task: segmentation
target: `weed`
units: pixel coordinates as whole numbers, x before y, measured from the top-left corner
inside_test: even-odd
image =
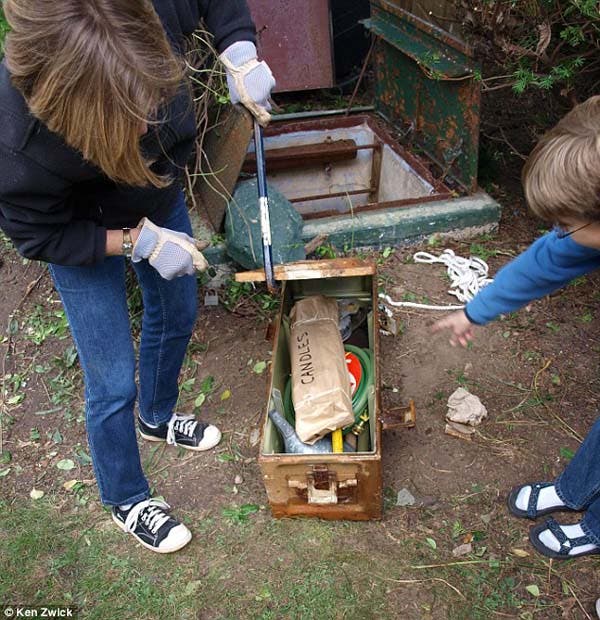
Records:
[[[62,339],[66,338],[68,334],[68,324],[64,310],[48,310],[42,305],[36,304],[32,313],[26,319],[23,327],[25,338],[40,346],[48,337],[53,336]]]
[[[561,447],[560,450],[560,457],[566,461],[570,461],[574,456],[574,451],[568,448]]]
[[[258,313],[267,318],[275,312],[279,306],[279,298],[257,289],[252,283],[241,283],[234,280],[229,280],[225,288],[223,298],[223,304],[228,310],[233,311],[243,305],[254,306]]]
[[[455,378],[456,382],[462,387],[466,387],[468,383],[468,380],[463,371],[459,371],[456,375]]]
[[[397,501],[397,493],[393,488],[389,487],[385,487],[383,491],[383,507],[385,511],[395,506]]]
[[[574,287],[583,286],[581,285],[587,284],[588,280],[586,276],[582,275],[583,276],[579,276],[571,281],[568,286]]]
[[[540,353],[536,351],[525,350],[523,354],[523,358],[527,361],[538,363],[540,361],[541,357]]]
[[[238,507],[224,508],[222,511],[223,516],[232,524],[240,524],[248,522],[250,515],[259,511],[260,507],[255,504],[244,504]]]
[[[315,255],[323,259],[333,259],[337,257],[337,253],[334,246],[330,244],[322,244],[315,249]]]
[[[497,250],[493,249],[487,248],[483,245],[476,243],[472,243],[469,250],[471,256],[476,256],[484,261],[488,261],[490,257],[495,257],[497,254]]]

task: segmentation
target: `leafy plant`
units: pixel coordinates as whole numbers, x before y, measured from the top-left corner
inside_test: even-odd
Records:
[[[62,339],[67,337],[68,331],[68,322],[64,310],[52,310],[48,311],[44,306],[36,304],[33,313],[26,318],[24,325],[24,330],[25,338],[32,341],[35,345],[40,345],[48,338],[52,336]]]
[[[565,94],[572,90],[577,79],[589,74],[593,77],[598,71],[597,57],[600,50],[600,14],[596,0],[533,0],[526,2],[495,0],[478,0],[470,3],[463,0],[459,12],[471,35],[484,39],[501,75],[485,77],[494,90],[510,86],[519,95],[533,89],[546,91],[559,86]],[[587,88],[593,89],[594,80],[581,80]]]
[[[270,294],[248,282],[237,282],[234,280],[230,280],[225,287],[223,294],[223,305],[229,310],[233,312],[239,312],[245,315],[250,314],[258,314],[267,318],[271,316],[279,307],[279,298]]]
[[[259,511],[259,506],[255,504],[244,504],[238,507],[224,508],[222,512],[223,516],[232,523],[237,524],[245,523],[249,520],[249,516]]]
[[[498,251],[492,248],[488,248],[482,244],[474,243],[470,247],[470,252],[471,256],[476,256],[484,261],[488,261],[490,257],[495,257]]]
[[[332,259],[336,258],[337,254],[335,248],[330,244],[324,244],[317,247],[315,251],[316,256],[320,258],[327,259]]]

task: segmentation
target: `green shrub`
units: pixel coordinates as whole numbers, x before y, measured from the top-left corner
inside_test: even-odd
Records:
[[[532,89],[547,91],[556,87],[563,95],[574,92],[577,85],[582,92],[574,93],[581,99],[593,94],[600,78],[600,68],[598,60],[600,52],[600,10],[597,0],[476,0],[467,2],[463,0],[460,18],[466,30],[479,42],[480,50],[498,69],[502,75],[494,76],[486,75],[484,87],[488,86],[494,89],[511,87],[517,95]]]

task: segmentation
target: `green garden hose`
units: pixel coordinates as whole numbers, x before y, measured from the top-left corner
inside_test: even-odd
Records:
[[[351,345],[346,344],[344,348],[348,352],[355,354],[361,363],[362,371],[362,377],[357,389],[352,398],[352,406],[356,425],[360,420],[360,416],[367,405],[370,388],[373,385],[374,375],[372,362],[368,351],[364,349]],[[295,426],[295,413],[292,400],[292,383],[290,377],[286,384],[284,392],[284,401],[285,417],[289,423]],[[343,433],[346,434],[351,431],[353,425],[343,428]]]

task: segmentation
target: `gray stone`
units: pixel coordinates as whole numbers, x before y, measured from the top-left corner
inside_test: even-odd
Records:
[[[396,506],[410,506],[414,505],[416,501],[415,498],[408,489],[404,488],[398,492]]]

